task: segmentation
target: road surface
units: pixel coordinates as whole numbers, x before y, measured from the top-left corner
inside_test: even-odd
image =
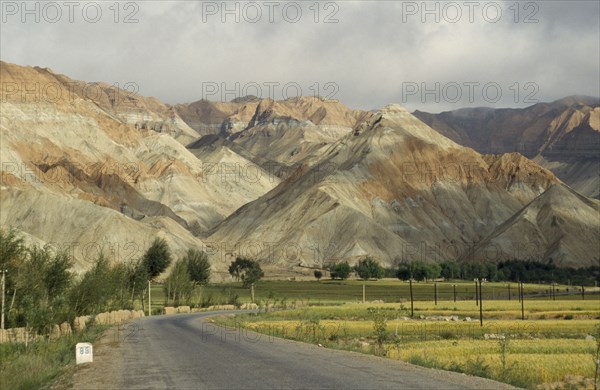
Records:
[[[122,326],[112,328],[94,347],[94,362],[78,366],[74,378],[74,389],[325,389],[508,389],[513,387],[496,382],[460,374],[418,367],[397,361],[363,354],[329,349],[313,345],[276,338],[240,329],[225,329],[212,324],[207,317],[216,315],[208,312],[144,318]]]

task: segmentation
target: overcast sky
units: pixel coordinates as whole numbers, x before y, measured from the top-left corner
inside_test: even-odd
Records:
[[[600,96],[600,10],[598,1],[536,1],[428,2],[425,10],[421,1],[321,1],[291,2],[228,2],[226,13],[222,2],[144,1],[122,2],[115,8],[114,1],[80,2],[70,6],[59,0],[48,7],[45,2],[29,2],[25,11],[22,1],[1,1],[0,58],[11,63],[49,67],[74,79],[115,83],[136,82],[142,95],[154,96],[167,103],[191,102],[199,99],[228,100],[245,93],[275,97],[316,94],[340,100],[353,108],[375,109],[389,103],[400,103],[408,108],[435,112],[469,106],[512,107],[528,106],[538,101],[550,101],[574,94]]]

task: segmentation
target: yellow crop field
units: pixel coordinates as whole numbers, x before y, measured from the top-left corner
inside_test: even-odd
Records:
[[[241,327],[272,336],[320,344],[326,347],[344,349],[376,354],[424,366],[456,371],[490,378],[526,388],[573,388],[592,389],[595,370],[595,354],[600,344],[600,302],[596,300],[539,300],[525,301],[525,320],[521,320],[521,304],[517,301],[483,301],[483,327],[479,321],[479,308],[473,301],[445,302],[419,301],[414,304],[414,317],[410,318],[409,303],[352,303],[330,306],[313,306],[217,319],[223,325]]]

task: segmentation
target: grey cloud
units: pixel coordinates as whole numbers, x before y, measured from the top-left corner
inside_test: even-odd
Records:
[[[600,71],[599,3],[594,1],[553,1],[519,2],[519,23],[514,23],[514,1],[494,2],[503,8],[503,17],[495,24],[484,20],[479,13],[471,24],[464,15],[458,23],[433,22],[431,15],[424,24],[418,15],[412,16],[404,24],[402,18],[407,3],[388,1],[338,1],[337,24],[315,23],[309,6],[314,2],[302,3],[303,16],[298,23],[288,23],[276,12],[276,23],[269,23],[264,15],[260,23],[221,23],[218,16],[211,16],[205,24],[202,19],[202,4],[176,1],[139,2],[138,24],[114,23],[108,7],[111,3],[101,3],[106,13],[100,22],[92,24],[79,19],[74,24],[62,19],[57,23],[22,23],[13,17],[1,24],[0,55],[3,60],[25,65],[47,66],[74,78],[91,81],[123,82],[132,81],[139,83],[141,94],[154,96],[169,103],[194,101],[202,97],[202,85],[206,82],[226,83],[231,87],[235,83],[298,82],[304,94],[313,94],[317,82],[320,94],[326,94],[323,83],[334,82],[340,87],[335,97],[351,106],[372,109],[395,101],[412,109],[438,111],[466,106],[527,106],[523,97],[532,91],[523,87],[530,81],[538,88],[534,98],[541,101],[555,100],[569,94],[600,95],[599,75]],[[454,104],[441,95],[438,104],[431,94],[422,99],[419,93],[403,100],[402,86],[426,83],[431,89],[438,81],[442,87],[471,81],[501,85],[502,99],[492,103],[478,90],[472,103],[463,98]],[[539,23],[521,23],[534,10]],[[320,20],[335,8],[321,9]],[[519,87],[519,97],[515,100],[514,85]],[[463,95],[469,90],[461,86]]]

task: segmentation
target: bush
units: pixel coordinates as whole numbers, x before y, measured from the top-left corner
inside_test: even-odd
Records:
[[[314,277],[318,280],[320,280],[322,278],[323,274],[320,270],[315,270],[314,273]]]
[[[388,319],[385,312],[379,308],[368,308],[367,310],[372,317],[376,343],[378,348],[377,355],[385,355],[386,353],[384,346],[386,340],[388,336],[387,333],[387,321]]]

